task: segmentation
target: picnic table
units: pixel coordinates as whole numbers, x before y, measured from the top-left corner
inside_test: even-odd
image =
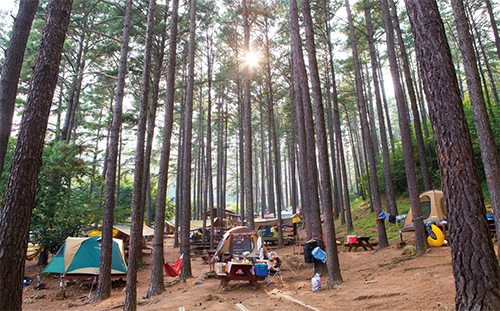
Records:
[[[229,262],[227,265],[227,273],[217,274],[217,278],[221,279],[220,288],[226,287],[230,281],[235,280],[244,280],[249,281],[252,285],[257,286],[259,281],[264,281],[267,276],[260,276],[254,275],[252,269],[254,264],[248,263],[243,263]]]
[[[346,243],[343,245],[347,247],[349,252],[353,251],[352,250],[356,251],[358,248],[362,248],[366,251],[369,249],[374,251],[374,247],[378,245],[378,243],[370,243],[370,237],[357,237],[357,238],[356,242],[352,243]]]

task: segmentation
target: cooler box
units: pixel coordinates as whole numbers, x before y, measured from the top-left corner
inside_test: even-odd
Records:
[[[254,265],[255,269],[255,275],[258,276],[267,276],[268,272],[268,265],[266,264],[256,264]]]
[[[347,235],[347,243],[356,243],[357,241],[357,236],[353,235],[349,235],[348,237]]]

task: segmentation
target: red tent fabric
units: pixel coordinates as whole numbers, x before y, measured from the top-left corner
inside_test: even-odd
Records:
[[[182,255],[181,257],[177,259],[175,263],[171,266],[170,264],[166,263],[164,263],[164,268],[166,275],[171,277],[175,277],[179,274],[182,262]]]

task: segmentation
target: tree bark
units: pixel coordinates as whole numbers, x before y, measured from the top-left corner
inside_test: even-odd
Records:
[[[274,171],[276,194],[276,216],[278,219],[278,244],[280,248],[283,247],[282,219],[281,215],[283,208],[283,194],[281,170],[281,166],[280,151],[275,122],[274,107],[274,99],[272,81],[271,64],[270,66],[271,58],[271,54],[269,48],[269,40],[268,33],[269,27],[268,20],[266,17],[265,22],[266,29],[265,36],[265,44],[267,60],[266,67],[267,100],[268,109],[269,133],[272,140],[272,145],[271,152],[274,158]],[[269,170],[271,174],[272,166],[270,161]]]
[[[164,134],[162,138],[162,144],[159,173],[158,175],[157,196],[156,198],[153,247],[152,268],[150,285],[148,290],[147,297],[157,296],[165,290],[163,277],[164,251],[163,245],[164,241],[164,235],[166,199],[166,193],[168,181],[168,167],[170,155],[171,140],[173,121],[174,95],[175,87],[175,79],[177,39],[178,11],[179,0],[172,0],[172,9],[170,21],[170,28],[166,80],[166,96],[164,126]]]
[[[385,92],[384,79],[383,74],[381,68],[380,58],[378,54],[377,55],[377,61],[378,67],[377,65],[378,72],[380,79],[380,87],[382,95],[383,105],[387,124],[387,128],[389,136],[389,139],[391,147],[391,152],[394,153],[395,151],[395,145],[394,141],[395,141],[394,135],[392,130],[391,121],[389,113],[388,104]]]
[[[367,1],[365,1],[364,6],[366,26],[367,28],[367,33],[372,71],[372,77],[374,85],[375,99],[377,110],[379,125],[380,136],[382,147],[382,153],[386,191],[386,203],[388,212],[393,215],[398,215],[391,174],[390,161],[386,131],[384,119],[384,115],[382,106],[377,69],[378,66],[376,57],[376,53],[373,34],[373,26],[371,18],[371,8]]]
[[[81,87],[83,79],[83,72],[85,65],[85,60],[86,54],[88,50],[88,43],[85,39],[85,34],[83,31],[80,36],[80,41],[78,46],[78,50],[74,67],[74,73],[68,101],[66,114],[64,124],[59,139],[63,141],[69,142],[71,138],[71,132],[73,129],[76,113],[78,107],[81,90]]]
[[[290,1],[290,13],[292,42],[294,71],[297,79],[295,83],[299,90],[301,96],[300,100],[296,100],[297,120],[299,135],[303,130],[303,143],[299,149],[304,149],[304,156],[301,155],[305,162],[300,169],[304,171],[303,176],[302,183],[305,189],[304,193],[308,198],[306,211],[309,214],[308,219],[309,225],[307,228],[307,238],[322,239],[322,231],[319,204],[319,199],[318,174],[316,160],[315,141],[313,115],[312,110],[306,71],[301,43],[300,33],[298,21],[298,12],[296,0]],[[315,272],[320,272],[320,267],[315,267]],[[304,126],[302,131],[299,126]]]
[[[485,3],[487,8],[489,17],[493,32],[495,40],[496,49],[499,60],[500,58],[500,38],[495,18],[490,0],[484,0]]]
[[[20,0],[18,13],[15,19],[9,43],[5,52],[5,57],[2,68],[0,82],[0,177],[2,173],[9,139],[12,127],[12,122],[15,106],[15,101],[17,93],[19,79],[23,63],[26,46],[34,17],[38,7],[39,0]]]
[[[110,297],[111,291],[111,270],[112,248],[112,233],[114,220],[115,194],[118,149],[122,118],[122,108],[124,93],[125,81],[125,77],[127,70],[127,61],[130,27],[132,4],[132,0],[128,0],[126,4],[121,48],[119,64],[119,68],[115,99],[114,111],[112,125],[110,135],[109,152],[106,160],[108,168],[105,185],[105,196],[103,218],[101,252],[100,271],[97,289],[93,299],[96,300],[102,300]]]
[[[144,176],[144,161],[147,115],[150,87],[149,89],[151,66],[151,56],[156,4],[156,0],[149,0],[149,5],[147,19],[147,23],[144,54],[144,64],[141,83],[141,87],[140,104],[137,130],[135,163],[131,214],[131,223],[129,247],[129,254],[127,272],[126,293],[124,310],[137,310],[137,273],[140,253],[142,252],[142,239],[144,212],[144,207],[142,199],[143,192],[142,191]]]
[[[311,82],[315,116],[316,134],[318,142],[318,149],[320,174],[321,192],[321,208],[323,212],[324,219],[325,239],[326,252],[329,259],[327,263],[328,277],[328,288],[343,281],[340,270],[336,240],[335,227],[333,219],[333,198],[328,155],[328,149],[327,138],[324,115],[325,117],[321,89],[321,85],[316,57],[316,47],[315,43],[313,25],[309,0],[302,0],[302,8],[306,38]]]
[[[436,147],[446,206],[453,207],[448,209],[447,213],[451,246],[452,261],[456,289],[455,310],[498,310],[500,306],[500,294],[498,290],[500,277],[498,261],[495,255],[485,215],[485,208],[472,145],[450,51],[436,1],[432,0],[406,0],[406,6],[410,20],[418,59],[421,65],[424,79],[424,87],[427,99],[431,121],[433,125]]]
[[[266,207],[266,197],[265,184],[266,180],[265,176],[266,166],[264,154],[265,147],[265,143],[263,127],[263,107],[262,101],[259,101],[259,107],[260,129],[260,148],[261,146],[260,158],[261,166],[260,164],[262,178],[261,179],[261,199],[260,197],[261,203],[261,217],[264,218],[264,215]]]
[[[209,38],[207,33],[207,72],[208,84],[207,93],[208,99],[207,106],[207,133],[206,152],[205,183],[206,189],[204,197],[204,222],[206,222],[207,214],[207,210],[210,210],[210,249],[214,249],[214,218],[213,199],[212,164],[212,134],[211,113],[212,99],[211,95],[212,87],[212,67],[213,63],[212,52],[213,54],[212,45],[212,37]],[[206,237],[206,231],[205,233],[205,239]]]
[[[423,222],[416,176],[415,168],[415,162],[411,137],[411,132],[408,118],[407,105],[403,98],[403,92],[401,88],[399,71],[396,58],[393,27],[390,16],[387,0],[380,0],[382,13],[385,25],[386,33],[387,50],[393,82],[397,106],[403,151],[405,168],[408,190],[410,198],[410,203],[412,207],[412,213],[416,244],[416,255],[422,255],[428,247],[426,231]],[[419,154],[425,158],[425,150],[421,150],[419,145]],[[414,120],[416,128],[418,122]],[[413,92],[413,101],[415,100]],[[419,132],[421,136],[421,128]],[[418,126],[420,127],[419,121]]]
[[[250,69],[248,64],[244,66],[243,83],[243,112],[244,144],[244,173],[243,178],[245,182],[246,220],[246,224],[250,229],[254,229],[254,211],[252,175],[252,139],[251,116],[250,79]],[[250,35],[249,12],[249,8],[247,5],[247,0],[242,0],[243,12],[244,44],[243,48],[245,53],[248,53],[249,49]]]
[[[143,183],[142,191],[143,195],[142,206],[147,205],[146,222],[147,226],[151,226],[151,202],[148,198],[151,192],[150,189],[150,166],[155,127],[159,93],[159,86],[163,65],[163,60],[165,52],[165,47],[167,36],[165,31],[161,31],[161,36],[160,43],[155,52],[155,66],[153,72],[153,76],[152,93],[151,104],[149,108],[146,143],[144,171],[144,178],[147,182]],[[168,6],[166,4],[163,21],[166,24],[168,13]]]
[[[36,58],[25,108],[22,119],[7,185],[0,214],[0,304],[2,309],[11,310],[22,310],[22,287],[30,223],[39,175],[42,163],[42,155],[45,137],[52,101],[57,82],[61,55],[72,8],[72,0],[54,0],[48,3],[46,21],[44,25]]]
[[[352,18],[348,0],[345,1],[349,24],[351,44],[355,69],[357,97],[360,110],[360,116],[363,136],[365,141],[366,150],[369,163],[371,183],[373,196],[374,210],[376,215],[378,216],[382,208],[377,177],[377,172],[376,161],[372,143],[370,139],[369,126],[366,114],[365,98],[364,98],[362,85],[361,72],[359,62],[355,36]],[[384,222],[377,222],[379,246],[380,249],[387,247],[388,243]]]
[[[457,27],[459,46],[463,60],[470,100],[474,116],[474,121],[478,137],[489,192],[496,223],[500,223],[500,159],[496,147],[486,108],[477,65],[474,53],[473,40],[468,26],[464,3],[460,0],[452,0],[451,3],[454,14],[456,29]],[[500,236],[500,226],[496,226],[497,236]]]
[[[196,0],[191,0],[190,5],[190,24],[189,47],[188,58],[189,62],[188,69],[188,77],[186,93],[185,114],[184,140],[183,149],[183,165],[181,185],[181,241],[180,249],[183,259],[179,275],[179,279],[186,279],[192,277],[190,254],[190,234],[191,206],[191,158],[192,136],[193,99],[194,87],[194,74],[196,41]]]
[[[497,104],[500,103],[500,100],[498,92],[496,87],[491,68],[490,63],[486,54],[482,41],[481,34],[478,30],[473,14],[469,6],[468,9],[471,25],[476,35],[480,50],[483,57],[486,68],[487,73],[490,80],[491,87],[493,95]]]
[[[291,198],[292,212],[293,214],[297,213],[298,208],[299,204],[298,191],[296,175],[296,162],[297,164],[296,155],[296,148],[297,144],[296,140],[296,134],[297,132],[296,127],[295,106],[295,95],[293,83],[293,79],[290,83],[290,95],[291,107],[290,111],[291,119],[290,145],[290,164],[291,186]],[[294,237],[298,237],[297,229],[297,225],[295,222],[293,225],[293,231]]]
[[[244,167],[245,163],[244,156],[245,152],[244,145],[244,129],[243,106],[244,104],[241,98],[241,90],[239,76],[236,82],[237,83],[238,97],[238,122],[239,148],[238,146],[239,154],[239,165],[240,187],[240,222],[243,227],[245,223],[245,194],[246,196],[245,187],[245,172]]]
[[[391,7],[393,19],[397,37],[399,49],[403,65],[403,71],[409,95],[415,133],[417,144],[417,148],[419,156],[420,166],[424,188],[425,192],[431,190],[431,182],[425,149],[425,144],[423,139],[422,128],[418,111],[418,107],[409,64],[409,58],[407,54],[401,30],[397,13],[397,9],[394,0],[389,1]]]

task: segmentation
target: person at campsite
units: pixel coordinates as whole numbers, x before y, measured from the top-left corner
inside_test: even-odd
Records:
[[[269,271],[273,273],[274,273],[278,272],[281,265],[280,260],[278,256],[277,256],[273,258],[273,264],[270,268]]]

